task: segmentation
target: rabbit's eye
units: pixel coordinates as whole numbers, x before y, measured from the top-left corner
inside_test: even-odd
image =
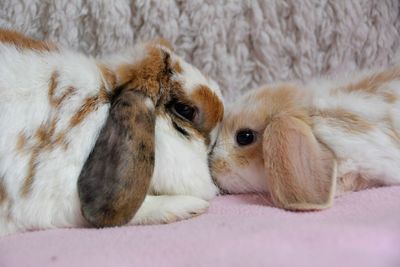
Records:
[[[256,138],[256,134],[253,130],[249,129],[242,129],[236,132],[236,141],[239,146],[244,146],[249,145],[255,142]]]
[[[193,121],[196,112],[195,108],[192,107],[188,105],[180,103],[175,103],[173,107],[174,113],[180,117],[184,119],[189,121]]]

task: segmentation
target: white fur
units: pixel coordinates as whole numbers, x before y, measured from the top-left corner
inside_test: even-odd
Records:
[[[162,117],[158,117],[156,121],[156,159],[155,157],[156,166],[151,183],[151,191],[158,194],[177,195],[191,195],[208,200],[215,196],[218,190],[212,181],[208,165],[208,157],[207,148],[202,140],[186,140],[179,137],[179,133],[175,131],[169,118]],[[171,166],[178,166],[172,169]],[[174,155],[169,157],[165,155]]]
[[[148,195],[145,199],[141,207],[135,215],[131,222],[129,224],[137,225],[138,224],[157,224],[161,222],[168,223],[180,220],[189,218],[202,213],[208,208],[209,204],[208,202],[202,199],[196,197],[190,196],[180,195],[170,196],[166,195],[162,196],[152,196]]]

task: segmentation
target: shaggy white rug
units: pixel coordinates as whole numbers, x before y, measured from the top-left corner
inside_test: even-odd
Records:
[[[115,51],[134,42],[160,36],[170,40],[181,55],[219,82],[228,100],[244,91],[266,82],[291,79],[305,79],[311,75],[335,71],[339,69],[388,64],[399,46],[400,36],[399,0],[255,0],[241,1],[161,0],[157,1],[143,0],[134,1],[124,0],[47,0],[0,0],[0,26],[18,30],[37,38],[53,40],[94,55]]]

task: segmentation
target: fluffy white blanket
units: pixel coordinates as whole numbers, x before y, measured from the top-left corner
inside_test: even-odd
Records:
[[[188,0],[139,0],[135,1],[123,0],[55,0],[51,1],[31,0],[0,0],[0,26],[19,30],[34,37],[50,39],[94,55],[114,51],[140,40],[145,40],[158,36],[168,39],[175,45],[177,51],[202,70],[219,82],[227,99],[262,83],[290,79],[305,79],[312,75],[357,67],[387,64],[395,54],[399,46],[400,34],[399,1],[395,0],[269,0],[220,0],[214,1]]]

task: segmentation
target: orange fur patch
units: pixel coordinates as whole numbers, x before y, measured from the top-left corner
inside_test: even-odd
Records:
[[[43,41],[36,40],[25,36],[15,31],[0,29],[0,42],[12,44],[21,49],[27,49],[41,51],[56,51],[57,49],[56,45],[52,43]]]
[[[58,85],[58,79],[59,75],[57,71],[54,71],[51,75],[49,83],[49,87],[48,91],[49,101],[53,106],[55,106],[53,102],[54,102],[53,99],[57,85]]]
[[[106,82],[109,88],[115,88],[117,83],[117,79],[116,74],[112,71],[106,66],[103,64],[98,64],[98,66],[102,74],[102,75]]]
[[[183,70],[179,62],[177,60],[173,65],[173,69],[174,69],[176,73],[180,74],[184,71]]]
[[[215,93],[211,91],[211,89],[204,85],[201,85],[194,89],[191,97],[196,105],[199,106],[202,112],[201,113],[203,116],[200,123],[202,131],[209,133],[216,125],[222,121],[224,113],[224,109],[223,104],[219,98]]]
[[[290,84],[283,84],[273,88],[265,88],[256,92],[256,93],[249,96],[246,102],[251,112],[247,112],[246,120],[252,121],[257,121],[261,128],[264,129],[266,125],[273,120],[280,117],[289,115],[295,118],[297,118],[303,121],[309,125],[313,124],[312,123],[307,110],[301,106],[303,96],[299,89]]]
[[[22,132],[20,132],[18,136],[16,146],[16,150],[20,153],[22,153],[23,152],[27,142],[27,139],[24,133]]]
[[[123,84],[128,87],[137,90],[141,90],[146,95],[152,98],[153,102],[157,102],[160,95],[160,83],[167,83],[167,81],[163,80],[163,76],[168,76],[163,74],[166,67],[164,60],[163,52],[158,48],[149,46],[147,49],[148,54],[143,60],[136,64],[125,64],[118,67],[116,71],[117,81],[118,86]]]
[[[58,81],[59,75],[57,71],[54,71],[51,76],[50,79],[49,84],[48,95],[50,104],[54,107],[57,108],[61,105],[63,101],[72,95],[76,92],[75,88],[71,86],[66,89],[61,95],[60,97],[55,97],[56,91],[56,89],[58,85]]]
[[[356,134],[368,132],[374,128],[373,124],[370,123],[359,116],[346,110],[339,108],[335,109],[331,109],[318,111],[313,111],[312,114],[314,116],[319,116],[329,120],[329,124],[330,123],[345,130],[349,133]]]
[[[241,166],[245,166],[249,164],[251,162],[254,164],[263,164],[263,153],[261,143],[256,141],[256,143],[254,143],[248,146],[243,147],[240,149],[234,151],[232,155],[232,159],[235,163],[236,165]]]
[[[73,95],[76,91],[75,87],[70,86],[58,97],[55,96],[57,90],[59,75],[60,74],[56,71],[52,73],[49,81],[48,98],[53,110],[51,118],[49,118],[48,122],[42,124],[36,130],[33,138],[29,140],[26,137],[24,133],[20,133],[16,146],[18,152],[30,151],[30,158],[28,164],[28,171],[21,189],[21,195],[26,196],[30,191],[34,182],[34,178],[36,174],[36,165],[41,154],[45,151],[51,150],[60,145],[65,151],[68,147],[68,143],[66,141],[66,135],[69,130],[77,125],[81,122],[92,112],[97,109],[99,105],[109,101],[109,97],[104,86],[100,89],[99,94],[86,99],[78,111],[71,117],[70,122],[69,129],[65,129],[57,132],[57,123],[59,118],[59,114],[61,106],[69,96]]]
[[[378,89],[382,87],[382,85],[391,81],[400,79],[400,69],[399,67],[396,67],[389,69],[369,76],[355,83],[350,84],[350,85],[342,89],[348,92],[353,92],[360,91],[370,93],[372,94],[377,92]]]
[[[39,157],[40,148],[38,147],[34,147],[36,148],[33,148],[30,160],[28,164],[28,171],[23,185],[21,189],[21,194],[22,196],[26,196],[30,191],[33,185],[35,173],[36,173],[36,163],[38,155]]]
[[[398,99],[397,95],[391,92],[382,92],[382,95],[384,99],[384,101],[390,104],[391,104],[395,103]]]
[[[76,92],[76,89],[74,87],[70,86],[65,90],[59,98],[52,98],[51,100],[51,104],[56,107],[60,106],[65,99],[72,95]]]
[[[348,173],[338,178],[337,184],[338,194],[339,195],[346,192],[358,191],[370,188],[378,187],[383,186],[383,183],[377,180],[371,179],[367,179],[364,177],[359,173]]]
[[[4,203],[7,200],[8,196],[6,188],[4,184],[4,177],[0,177],[0,204]]]
[[[230,169],[229,165],[225,160],[221,159],[217,159],[217,160],[212,161],[212,168],[211,168],[214,172],[218,174],[222,174],[225,173],[230,172]]]
[[[84,102],[78,111],[70,120],[70,127],[74,127],[84,120],[88,115],[97,109],[100,105],[105,103],[109,101],[109,96],[105,89],[106,88],[101,88],[99,94],[91,97],[86,98]]]
[[[36,167],[38,159],[42,151],[52,149],[54,144],[53,143],[52,138],[54,134],[56,127],[57,122],[55,118],[48,124],[42,124],[36,131],[34,136],[36,141],[32,148],[31,156],[28,165],[28,172],[21,190],[21,194],[24,196],[29,193],[34,181],[34,177],[36,173]]]
[[[66,141],[66,131],[61,131],[63,132],[58,133],[54,139],[54,144],[57,145],[62,146],[63,149],[66,150],[68,149],[68,143]]]
[[[393,120],[390,116],[388,116],[382,121],[385,122],[387,127],[384,128],[384,130],[385,134],[389,136],[393,143],[399,147],[400,147],[400,135],[398,131],[396,129]]]
[[[369,76],[359,81],[333,91],[334,94],[341,91],[348,92],[362,92],[368,94],[374,95],[381,96],[385,102],[391,104],[395,103],[398,99],[397,95],[391,91],[385,90],[385,84],[396,80],[400,80],[400,67],[394,67],[389,69]]]

